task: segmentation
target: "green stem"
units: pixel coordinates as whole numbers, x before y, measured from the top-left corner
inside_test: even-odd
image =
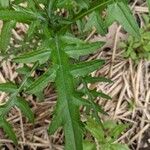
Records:
[[[55,83],[56,83],[57,95],[58,95],[56,112],[59,109],[61,112],[61,116],[63,121],[63,125],[65,136],[65,150],[82,150],[82,136],[80,127],[79,123],[80,121],[79,106],[74,105],[74,104],[72,101],[73,94],[74,90],[73,78],[70,74],[69,64],[70,64],[68,56],[65,53],[62,47],[59,42],[60,41],[56,35],[55,41],[56,47],[53,51],[52,58],[53,59],[53,63],[58,65],[59,67],[59,69],[57,71]]]
[[[29,74],[25,77],[23,81],[19,87],[16,91],[15,93],[14,93],[10,96],[8,101],[7,101],[5,109],[3,109],[2,113],[0,115],[3,116],[7,115],[7,114],[10,110],[14,104],[14,101],[19,93],[21,92],[27,80],[31,75],[35,69],[38,65],[38,62],[36,62],[32,68],[32,69]]]

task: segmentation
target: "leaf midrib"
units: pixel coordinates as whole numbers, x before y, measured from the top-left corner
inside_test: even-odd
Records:
[[[65,78],[64,68],[63,70],[63,64],[61,58],[59,46],[58,42],[58,38],[56,36],[56,47],[58,59],[59,64],[57,64],[61,67],[59,68],[61,73],[61,74],[63,81],[62,79],[62,84],[61,84],[63,87],[63,89],[67,89],[66,84],[64,81],[68,80]],[[67,106],[67,109],[69,113],[68,114],[70,118],[71,124],[72,125],[73,124],[71,115],[71,111],[69,107],[68,98],[67,99],[68,95],[67,97],[68,93],[67,95],[66,91],[62,91],[65,92],[65,98]],[[75,139],[74,128],[75,127],[71,126],[72,127],[74,142],[75,140],[76,141]],[[76,143],[76,142],[75,143],[74,145],[76,150],[77,150]]]

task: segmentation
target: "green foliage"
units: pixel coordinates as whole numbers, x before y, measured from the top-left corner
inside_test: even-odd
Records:
[[[13,130],[12,131],[12,126],[6,121],[7,120],[2,117],[0,117],[0,127],[3,128],[3,129],[11,140],[13,140],[14,143],[17,144],[17,139],[15,134]]]
[[[85,26],[85,29],[83,30],[87,31],[93,27],[95,27],[97,29],[98,33],[103,34],[101,35],[105,35],[107,32],[105,23],[99,13],[99,11],[95,11],[91,13],[89,17],[88,21]]]
[[[74,45],[72,44],[69,45],[68,43],[68,45],[65,49],[65,52],[71,57],[75,59],[79,59],[81,55],[82,56],[86,55],[96,52],[94,51],[98,51],[96,50],[104,45],[104,43],[102,42],[96,42],[92,43],[87,43]]]
[[[0,19],[6,21],[11,21],[13,17],[13,20],[20,22],[31,22],[31,21],[39,19],[37,15],[29,12],[25,12],[20,10],[21,11],[9,10],[0,10]]]
[[[0,91],[5,92],[11,93],[16,92],[17,88],[18,89],[16,84],[15,84],[11,82],[7,82],[5,83],[1,83],[0,86]]]
[[[58,68],[58,66],[54,66],[53,68],[51,67],[42,75],[32,83],[31,83],[27,89],[27,92],[30,93],[34,94],[38,92],[43,91],[43,90],[47,85],[49,82],[53,82],[54,81],[56,76],[56,72]]]
[[[129,148],[125,145],[118,143],[115,142],[117,139],[126,128],[128,126],[123,124],[118,124],[113,121],[108,120],[103,123],[104,127],[103,129],[102,126],[101,126],[96,122],[92,119],[90,117],[86,123],[86,128],[92,135],[97,141],[97,144],[96,142],[94,147],[93,142],[87,141],[85,141],[84,146],[84,150],[96,150],[96,146],[100,147],[99,148],[99,149],[106,150],[129,150]]]
[[[17,97],[14,102],[15,102],[15,104],[22,112],[29,120],[29,121],[33,123],[34,121],[34,116],[28,104],[23,98],[19,97]]]
[[[5,8],[9,7],[9,0],[0,0],[0,6],[1,8]]]
[[[3,27],[1,32],[0,41],[0,49],[2,53],[5,53],[7,49],[10,42],[11,35],[11,31],[12,29],[15,25],[15,21],[8,21],[3,23]]]
[[[140,38],[140,36],[138,26],[131,14],[130,10],[126,4],[122,1],[117,1],[119,2],[114,3],[111,5],[109,5],[108,9],[108,13],[110,16],[112,20],[116,20],[117,21],[123,26],[125,30],[129,32],[130,34],[136,38]]]
[[[90,73],[99,68],[102,67],[103,63],[104,65],[104,61],[102,60],[92,60],[94,61],[87,62],[83,62],[73,65],[72,66],[70,71],[71,73],[74,77],[85,76],[89,73]]]
[[[149,9],[150,11],[150,0],[148,0],[146,1]]]
[[[99,117],[99,113],[108,115],[101,106],[97,105],[94,100],[98,98],[105,100],[112,99],[110,97],[101,91],[96,91],[96,89],[89,89],[88,83],[105,82],[112,83],[110,80],[103,77],[92,77],[90,74],[94,71],[102,67],[105,61],[100,59],[88,61],[82,61],[82,57],[89,54],[94,53],[105,44],[102,42],[85,42],[83,34],[87,35],[94,26],[101,35],[106,35],[108,27],[112,21],[117,21],[131,34],[138,38],[139,38],[139,30],[137,25],[126,2],[118,0],[101,0],[103,1],[95,0],[96,1],[88,0],[63,0],[18,0],[12,1],[0,0],[0,19],[3,20],[3,26],[0,38],[0,48],[1,56],[5,58],[13,58],[13,62],[23,64],[23,67],[16,70],[20,75],[22,80],[21,82],[13,83],[9,82],[0,84],[0,90],[9,94],[9,99],[4,104],[0,106],[0,127],[2,127],[10,139],[17,143],[17,140],[11,125],[6,121],[6,117],[10,110],[15,106],[19,108],[23,114],[27,117],[30,122],[34,122],[34,115],[25,99],[21,97],[22,93],[33,94],[39,98],[43,98],[43,90],[49,83],[53,82],[55,86],[57,95],[57,101],[54,112],[53,117],[48,129],[48,133],[52,134],[60,127],[62,127],[65,135],[65,150],[76,150],[91,149],[95,149],[95,143],[91,144],[88,140],[83,142],[84,126],[80,118],[80,106],[84,106],[86,110],[83,114],[84,116],[91,115],[95,120],[88,122],[86,127],[91,133],[100,143],[103,149],[111,146],[114,149],[120,148],[125,149],[125,147],[119,144],[111,144],[123,130],[121,126],[115,126],[112,131],[114,138],[111,134],[106,141],[104,136],[105,132],[102,128],[103,124]],[[17,47],[10,45],[11,31],[15,27],[18,22],[26,23],[29,27],[27,32],[22,41],[16,41],[21,46]],[[83,30],[78,36],[73,32],[72,28],[81,22]],[[30,76],[38,69],[42,70],[44,73],[38,77]],[[26,2],[27,7],[23,7],[19,4]],[[106,11],[106,16],[101,15],[104,10]],[[83,85],[81,89],[77,87],[82,84]],[[101,140],[105,140],[104,144],[101,144]]]
[[[140,39],[138,39],[132,36],[129,36],[128,40],[126,42],[122,42],[120,45],[121,48],[124,49],[124,55],[126,58],[130,58],[136,62],[137,63],[138,63],[140,59],[145,59],[150,60],[150,41],[149,20],[146,20],[148,24],[144,27],[140,29]],[[146,19],[146,15],[144,18]]]

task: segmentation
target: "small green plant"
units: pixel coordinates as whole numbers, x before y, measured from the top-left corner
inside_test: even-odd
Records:
[[[150,60],[150,12],[148,15],[146,14],[143,15],[143,21],[145,22],[145,26],[141,28],[140,28],[139,32],[140,30],[140,38],[136,38],[135,36],[130,35],[127,40],[127,41],[121,43],[120,45],[121,49],[122,47],[124,51],[124,57],[126,58],[130,58],[136,62],[134,63],[138,63],[139,61],[139,60],[143,59]],[[150,11],[150,0],[147,0],[147,4]]]
[[[129,36],[128,40],[124,42],[121,43],[121,48],[123,48],[124,52],[125,59],[126,58],[130,58],[136,62],[137,62],[142,59],[145,59],[150,60],[150,29],[148,26],[145,28],[140,29],[141,38],[139,39],[136,38],[132,36]]]
[[[87,140],[84,141],[84,149],[87,150],[96,150],[97,148],[101,150],[129,150],[129,148],[124,144],[117,143],[115,142],[121,134],[127,127],[127,125],[122,124],[118,124],[113,121],[109,120],[104,122],[103,124],[103,128],[94,120],[90,118],[86,123],[86,128],[91,134],[95,139],[95,144],[91,141]],[[90,139],[92,140],[92,138]]]
[[[0,38],[0,52],[3,59],[11,58],[14,63],[23,64],[23,67],[17,69],[16,71],[20,74],[22,81],[1,83],[0,86],[0,91],[8,93],[9,99],[5,101],[3,105],[0,106],[0,127],[3,128],[10,139],[17,143],[17,139],[12,127],[6,119],[9,112],[14,106],[18,107],[30,122],[34,122],[34,115],[29,106],[28,102],[22,97],[22,93],[35,95],[39,100],[43,100],[43,90],[50,82],[55,85],[57,96],[57,103],[54,111],[53,118],[48,129],[48,133],[52,134],[60,127],[62,127],[65,135],[65,150],[83,150],[83,140],[84,126],[82,121],[80,118],[80,106],[84,106],[87,110],[83,113],[85,117],[90,116],[94,118],[93,124],[99,124],[103,125],[99,117],[99,113],[107,114],[100,106],[96,104],[94,100],[97,96],[106,99],[110,99],[109,96],[102,92],[97,92],[96,89],[90,90],[87,85],[88,83],[103,82],[109,82],[111,81],[103,77],[92,77],[90,73],[102,67],[105,61],[103,60],[82,61],[81,57],[95,52],[105,44],[102,42],[85,42],[85,37],[94,26],[100,34],[104,35],[107,31],[108,26],[115,21],[119,22],[124,28],[128,32],[138,38],[140,38],[139,29],[135,20],[133,17],[126,1],[116,0],[82,0],[30,0],[0,0],[0,19],[3,20],[3,25]],[[11,34],[11,30],[16,27],[17,22],[28,24],[28,30],[22,41],[17,39],[15,39],[18,46],[16,47],[10,42]],[[32,73],[39,69],[44,71],[44,73],[38,77],[33,77]],[[72,28],[77,26],[78,34],[75,34]],[[101,15],[104,10],[106,12],[106,16]],[[82,84],[83,86],[79,91],[78,86]]]

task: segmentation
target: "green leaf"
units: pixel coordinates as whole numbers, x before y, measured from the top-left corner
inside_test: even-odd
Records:
[[[111,143],[106,143],[108,144],[105,143],[103,144],[101,144],[100,147],[102,150],[112,150],[111,147]]]
[[[90,5],[90,4],[89,0],[75,0],[78,5],[81,9],[88,9]]]
[[[73,7],[74,3],[72,0],[65,0],[61,1],[63,0],[58,0],[57,5],[57,7],[61,8],[65,8],[68,9]]]
[[[110,7],[105,11],[107,12],[106,15],[105,20],[105,24],[106,28],[107,28],[112,25],[115,20],[114,15],[113,17],[113,13],[112,15],[109,10],[110,8]]]
[[[22,3],[26,0],[16,0],[12,2],[16,4]]]
[[[37,102],[42,102],[43,101],[45,97],[43,91],[39,91],[39,92],[33,94],[36,96],[37,100]]]
[[[5,83],[0,83],[0,91],[9,93],[13,93],[17,91],[16,90],[19,88],[16,86],[17,85],[11,82],[7,82]]]
[[[147,32],[142,33],[142,38],[145,40],[150,40],[150,32],[146,31]],[[136,41],[141,45],[143,43],[139,43],[139,41]],[[140,42],[141,42],[141,41],[140,40]]]
[[[87,100],[78,96],[74,96],[73,98],[72,96],[73,103],[78,106],[82,106],[81,105],[90,107],[91,105],[91,103]]]
[[[111,136],[115,138],[113,139],[117,139],[120,134],[124,131],[125,131],[125,130],[127,127],[127,125],[123,124],[118,124],[116,127],[111,130]]]
[[[129,150],[128,146],[124,144],[123,146],[123,144],[115,143],[116,144],[111,144],[111,150]]]
[[[84,27],[85,21],[86,20],[77,20],[76,23],[78,30],[79,33],[82,34],[83,34]]]
[[[57,36],[55,40],[56,46],[52,51],[52,59],[53,63],[59,66],[59,67],[56,74],[56,79],[55,79],[57,95],[58,97],[54,115],[54,118],[52,123],[53,127],[51,130],[54,131],[58,128],[58,125],[62,125],[63,129],[64,129],[65,139],[65,150],[82,150],[82,135],[80,119],[79,110],[79,106],[76,106],[73,102],[72,97],[72,93],[74,93],[74,87],[73,78],[70,74],[69,67],[70,67],[69,60],[68,56],[66,54],[63,49],[63,47],[60,43],[58,38]],[[56,119],[60,119],[60,121],[58,120]],[[56,124],[57,128],[55,126]],[[62,123],[61,121],[62,118]]]
[[[19,56],[14,58],[13,60],[18,63],[30,63],[34,62],[39,61],[40,63],[41,64],[47,61],[50,57],[51,52],[49,48],[48,50],[38,50],[29,52],[22,54]]]
[[[80,39],[75,37],[72,35],[63,35],[65,36],[61,36],[61,40],[65,43],[70,44],[85,44],[86,42]]]
[[[35,32],[37,32],[37,27],[39,27],[40,23],[38,19],[37,21],[35,21],[31,22],[31,23],[27,32],[27,37],[28,39],[32,37]]]
[[[91,92],[94,97],[101,97],[105,99],[112,99],[109,95],[105,94],[105,93],[94,90],[89,91]]]
[[[149,12],[149,16],[150,14],[150,0],[146,0],[148,6]]]
[[[102,10],[106,8],[106,6],[112,2],[112,0],[102,0],[104,1],[99,1],[93,2],[88,10],[84,10],[80,12],[75,16],[74,17],[73,21],[74,20],[75,21],[82,18],[87,15],[91,13],[96,10],[98,10],[98,9],[102,11]]]
[[[35,80],[34,77],[28,77],[23,87],[24,87],[24,89],[25,91],[27,87],[28,88],[34,81]],[[29,75],[27,74],[26,74],[22,77],[24,77],[24,79]],[[31,72],[31,71],[30,70],[30,72]]]
[[[66,46],[65,48],[65,52],[71,57],[77,59],[79,59],[80,56],[87,55],[97,51],[97,49],[102,47],[104,44],[104,42],[96,42],[92,43],[79,44],[76,46],[72,45],[70,46]]]
[[[93,142],[94,143],[87,141],[83,141],[83,150],[96,150],[96,144]]]
[[[37,20],[38,18],[39,17],[35,15],[37,14],[33,14],[25,12],[12,10],[0,10],[0,20],[7,21],[15,20],[19,22],[30,22],[34,20]]]
[[[40,5],[41,2],[44,6],[45,5],[47,4],[47,0],[37,0]]]
[[[33,123],[34,121],[34,116],[33,112],[32,112],[30,107],[29,106],[27,101],[20,97],[19,97],[15,100],[15,104],[22,112],[29,120],[29,121]]]
[[[108,113],[99,105],[94,102],[92,102],[90,101],[92,105],[91,104],[91,109],[92,107],[94,111],[99,112],[103,114],[108,116]]]
[[[10,21],[8,22],[4,22],[3,25],[1,32],[0,39],[0,51],[3,53],[5,53],[7,49],[10,42],[11,35],[11,31],[12,29],[15,25],[15,21]]]
[[[15,133],[12,128],[13,128],[6,120],[5,118],[4,120],[4,118],[0,116],[0,127],[2,127],[4,131],[12,141],[16,144],[17,144],[17,139]]]
[[[82,62],[78,64],[73,65],[71,68],[71,74],[76,77],[80,76],[84,76],[90,73],[103,66],[104,62],[104,60],[92,60],[94,61],[86,62]]]
[[[48,129],[48,133],[51,135],[54,134],[57,129],[61,126],[62,126],[62,121],[63,123],[62,117],[58,116],[60,115],[62,114],[60,114],[58,115],[54,116],[56,115],[54,115],[52,120],[50,124]]]
[[[56,7],[56,5],[57,1],[55,0],[49,0],[48,5],[48,14],[51,19],[51,16],[53,12]]]
[[[110,130],[110,133],[112,129],[113,130],[117,125],[117,123],[113,120],[106,120],[103,124],[105,129],[108,130]]]
[[[114,82],[109,79],[104,77],[94,77],[88,76],[84,78],[87,83],[92,83],[101,82],[112,83]]]
[[[26,75],[30,73],[31,72],[31,68],[29,67],[25,64],[24,65],[24,66],[16,69],[16,73],[17,72],[20,74]]]
[[[143,49],[146,51],[144,52],[150,52],[150,42],[148,43],[144,46],[143,45]]]
[[[9,7],[9,0],[0,0],[0,5],[2,8],[6,8]]]
[[[32,93],[33,94],[43,90],[48,84],[49,82],[53,82],[54,81],[56,76],[56,72],[58,68],[58,66],[54,66],[53,68],[51,67],[42,75],[37,79],[27,88],[27,92],[30,93]]]
[[[132,35],[138,38],[140,38],[139,28],[136,22],[134,17],[133,17],[129,8],[124,2],[120,1],[113,3],[112,4],[108,6],[108,13],[112,15],[111,16],[123,26],[125,30],[131,34]]]
[[[104,141],[104,135],[105,135],[103,130],[100,125],[101,124],[99,124],[94,120],[91,118],[89,118],[87,122],[86,128],[92,135],[93,136],[99,141],[102,142]]]
[[[36,11],[35,5],[35,1],[33,0],[27,0],[28,4],[28,8],[32,8],[31,9]]]
[[[105,35],[107,32],[106,27],[105,29],[106,26],[103,20],[100,15],[99,11],[96,11],[92,12],[89,16],[89,18],[85,26],[85,27],[84,31],[88,31],[91,30],[94,26],[96,28],[98,33],[102,35]]]

